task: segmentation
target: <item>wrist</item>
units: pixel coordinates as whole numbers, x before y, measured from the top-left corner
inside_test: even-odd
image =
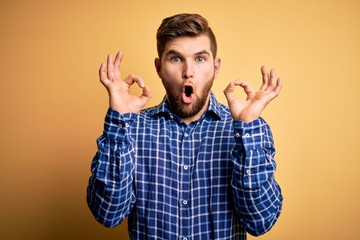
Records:
[[[239,116],[235,117],[234,116],[234,120],[241,121],[245,123],[249,123],[254,121],[260,118],[261,117],[257,114],[240,114]]]

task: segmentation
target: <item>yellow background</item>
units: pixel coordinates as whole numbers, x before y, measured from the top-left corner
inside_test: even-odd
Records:
[[[108,54],[122,49],[125,55],[122,66],[123,77],[131,73],[143,76],[155,95],[147,106],[153,106],[163,98],[164,91],[153,66],[155,55],[155,32],[163,18],[181,12],[197,12],[206,17],[217,36],[222,67],[213,89],[221,102],[226,103],[222,91],[228,82],[237,78],[246,79],[258,89],[261,80],[260,65],[275,67],[284,80],[284,86],[279,97],[268,106],[263,116],[271,125],[275,137],[278,169],[276,177],[282,188],[284,196],[283,213],[272,231],[257,239],[315,240],[340,239],[352,240],[360,239],[360,206],[359,170],[360,166],[359,122],[360,84],[360,2],[355,0],[321,1],[224,1],[159,1],[120,1],[67,0],[59,1],[13,1],[1,0],[0,5],[0,122],[1,139],[0,182],[0,239],[127,239],[127,224],[111,229],[106,229],[96,222],[87,207],[85,198],[91,160],[96,150],[95,139],[102,133],[103,121],[108,104],[107,93],[98,80],[98,67]]]

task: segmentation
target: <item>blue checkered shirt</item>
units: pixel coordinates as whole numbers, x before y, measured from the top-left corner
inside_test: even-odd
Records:
[[[276,166],[274,159],[275,152],[272,135],[267,123],[261,118],[247,124],[243,122],[233,120],[228,108],[217,102],[212,92],[208,109],[199,120],[186,125],[180,118],[172,114],[165,100],[158,106],[144,110],[137,114],[130,113],[121,115],[117,112],[109,109],[106,116],[103,136],[97,139],[98,149],[91,166],[92,173],[87,190],[87,202],[97,221],[110,228],[119,224],[128,216],[128,226],[130,239],[177,239],[181,240],[210,239],[246,239],[246,232],[255,235],[263,234],[272,227],[280,215],[282,203],[281,191],[274,178]]]

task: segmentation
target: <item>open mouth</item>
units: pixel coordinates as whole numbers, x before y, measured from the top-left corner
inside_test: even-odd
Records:
[[[184,92],[187,97],[190,97],[193,92],[193,90],[191,86],[185,86]]]
[[[183,89],[182,98],[183,102],[187,104],[193,103],[192,102],[194,99],[194,90],[192,86],[190,85],[185,85]]]

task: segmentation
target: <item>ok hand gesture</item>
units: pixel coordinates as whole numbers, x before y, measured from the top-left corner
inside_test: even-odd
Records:
[[[114,61],[112,56],[108,55],[107,59],[107,63],[102,63],[99,70],[100,81],[104,85],[108,92],[109,96],[109,100],[110,108],[117,111],[122,114],[127,113],[138,113],[145,105],[152,95],[151,91],[142,78],[131,74],[127,78],[123,79],[121,78],[120,69],[120,64],[122,60],[123,56],[122,52],[118,52]],[[135,82],[142,90],[142,96],[136,96],[130,93],[130,88]]]
[[[279,93],[281,89],[282,85],[282,81],[280,78],[276,79],[276,74],[274,69],[271,70],[269,74],[263,65],[261,68],[263,82],[261,87],[260,87],[259,91],[255,92],[249,83],[243,80],[236,80],[232,82],[228,85],[224,91],[226,97],[229,105],[232,116],[235,120],[240,120],[248,123],[260,117],[262,112],[269,102],[273,100]],[[245,92],[247,96],[246,100],[239,98],[235,97],[234,91],[236,86],[242,87]]]

